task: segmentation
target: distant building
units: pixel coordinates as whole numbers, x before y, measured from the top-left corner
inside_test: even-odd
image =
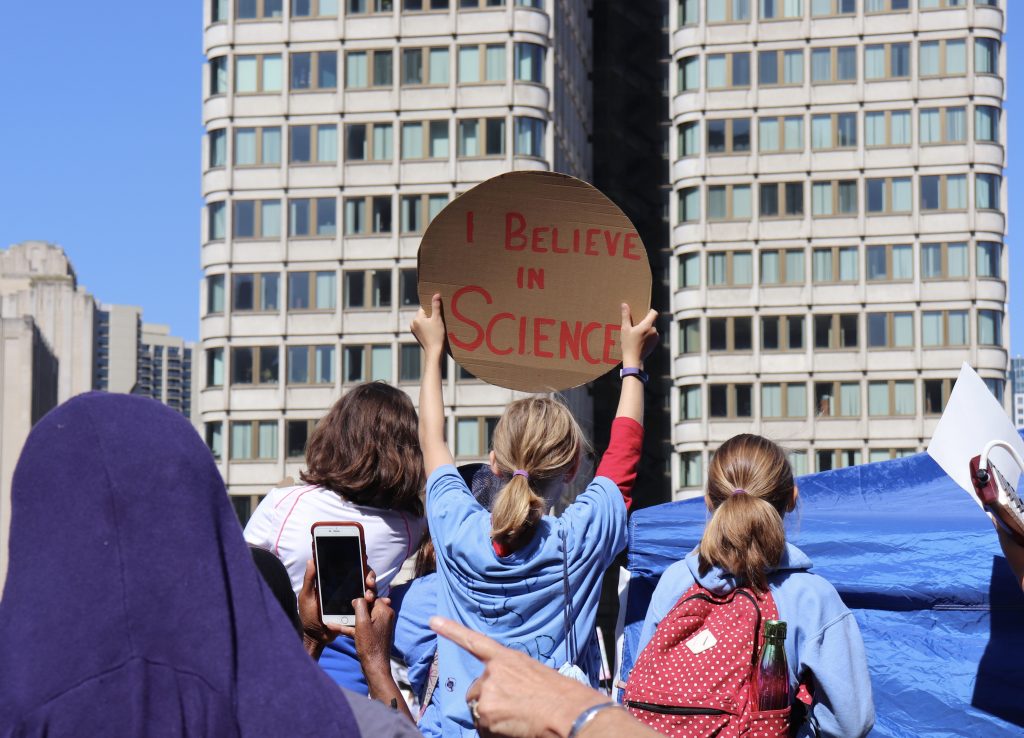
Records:
[[[141,307],[97,305],[93,296],[81,285],[63,248],[43,241],[25,241],[0,251],[0,586],[6,573],[6,534],[10,510],[10,486],[14,467],[31,427],[49,410],[75,395],[95,389],[117,392],[143,394],[163,402],[189,417],[193,418],[192,345],[169,335],[168,326],[143,324]]]
[[[1019,356],[1011,359],[1011,368],[1010,375],[1012,394],[1013,419],[1016,427],[1020,428],[1024,426],[1024,356]]]

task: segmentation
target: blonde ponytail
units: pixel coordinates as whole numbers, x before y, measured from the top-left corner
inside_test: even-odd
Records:
[[[534,491],[542,484],[567,474],[577,464],[586,444],[581,430],[567,407],[557,399],[545,397],[529,397],[510,403],[495,428],[492,440],[495,464],[500,475],[512,477],[498,494],[492,509],[492,539],[504,545],[516,545],[538,524],[545,512],[546,502]],[[526,474],[513,474],[519,470]]]
[[[782,449],[764,437],[743,433],[726,441],[716,452],[710,465],[705,500],[713,514],[705,529],[699,548],[699,571],[703,575],[714,566],[724,569],[746,585],[760,591],[767,590],[767,572],[779,564],[785,549],[784,514],[793,506],[794,486],[792,471]]]

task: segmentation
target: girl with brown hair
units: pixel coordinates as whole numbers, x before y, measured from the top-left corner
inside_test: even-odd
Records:
[[[719,720],[709,715],[723,710],[701,710],[705,703],[725,703],[724,681],[709,673],[687,674],[690,669],[714,669],[727,660],[736,642],[737,621],[715,633],[710,614],[695,626],[687,604],[698,599],[705,614],[710,610],[706,603],[755,602],[786,624],[785,650],[792,696],[803,685],[812,697],[805,719],[796,721],[796,735],[859,737],[869,733],[875,717],[863,642],[855,618],[828,580],[809,572],[811,560],[786,540],[783,517],[794,509],[799,495],[785,452],[773,442],[758,435],[742,434],[727,440],[715,452],[709,465],[705,502],[711,515],[697,549],[665,570],[652,597],[637,648],[638,657],[626,688],[626,704],[644,705],[632,713],[651,727],[672,735],[695,727],[686,720]],[[746,692],[730,703],[736,715],[757,717],[757,706],[745,708]],[[698,683],[702,686],[681,689],[677,706],[673,684]],[[675,707],[648,704],[652,694]],[[711,683],[723,688],[721,694],[713,691]],[[751,596],[730,597],[739,590]],[[634,704],[635,694],[646,697]],[[688,718],[678,716],[691,709]],[[755,650],[759,632],[754,633]]]
[[[296,595],[300,591],[307,562],[311,557],[311,525],[323,521],[354,521],[363,526],[368,564],[376,573],[378,595],[387,596],[389,584],[408,557],[414,553],[424,529],[422,495],[425,479],[417,431],[417,414],[407,394],[380,381],[357,386],[344,395],[318,423],[306,446],[306,470],[299,475],[304,484],[272,489],[261,502],[246,525],[244,533],[247,543],[273,552],[286,566]],[[364,694],[368,691],[350,638],[340,637],[324,651],[319,662],[338,684]]]

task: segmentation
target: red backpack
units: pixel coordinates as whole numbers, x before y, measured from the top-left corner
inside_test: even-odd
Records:
[[[759,738],[780,738],[789,735],[791,708],[758,712],[755,690],[755,670],[762,643],[762,621],[779,617],[774,600],[769,592],[759,593],[747,588],[739,588],[723,596],[717,596],[695,583],[681,598],[661,622],[651,640],[637,658],[624,693],[625,705],[636,719],[662,734],[681,738],[755,736]]]

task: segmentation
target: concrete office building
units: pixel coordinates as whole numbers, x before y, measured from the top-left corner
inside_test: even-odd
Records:
[[[557,170],[590,179],[590,33],[585,0],[206,0],[205,11],[203,193],[206,201],[201,252],[205,277],[201,324],[203,377],[199,406],[202,425],[243,519],[266,489],[285,477],[297,477],[310,428],[348,386],[379,378],[404,388],[416,401],[422,353],[407,328],[418,306],[415,273],[417,247],[427,225],[451,198],[493,175],[514,169]],[[496,418],[514,394],[474,380],[449,361],[445,389],[450,441],[459,462],[483,459]],[[586,392],[575,392],[576,409],[586,418],[589,402]]]
[[[1011,359],[1011,373],[1012,407],[1013,409],[1012,416],[1015,426],[1019,428],[1024,428],[1024,357],[1018,356]]]
[[[671,108],[673,300],[675,494],[699,494],[710,453],[725,439],[745,430],[763,434],[788,446],[798,474],[890,458],[924,449],[963,361],[972,364],[1003,401],[1008,362],[1006,219],[1004,182],[1005,0],[682,0],[672,4],[670,45],[674,63]]]

